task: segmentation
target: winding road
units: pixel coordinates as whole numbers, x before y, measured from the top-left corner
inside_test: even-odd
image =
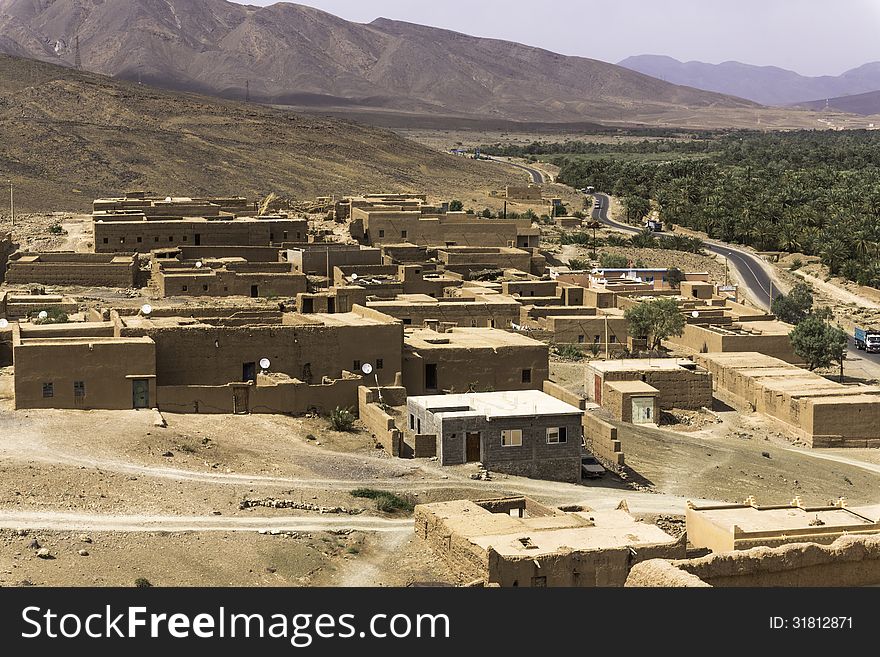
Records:
[[[705,244],[705,250],[722,256],[734,267],[742,284],[760,308],[770,310],[771,301],[782,294],[768,272],[760,257],[747,251],[722,242],[707,240]],[[622,232],[633,234],[642,232],[636,227],[618,222],[608,217],[609,199],[606,194],[597,193],[593,196],[600,201],[600,207],[592,210],[592,218],[609,227]],[[848,351],[848,359],[865,359],[880,366],[880,354],[870,354],[856,350],[850,335],[850,347]]]
[[[758,256],[745,251],[720,242],[706,241],[705,250],[720,255],[725,258],[734,266],[742,283],[758,305],[765,309],[769,310],[772,299],[778,297],[781,293]],[[593,209],[593,218],[603,224],[618,231],[634,234],[641,232],[639,228],[615,221],[608,216],[609,204],[609,197],[604,194],[595,194],[595,198],[599,200],[601,207]]]
[[[550,182],[545,174],[537,169],[499,157],[487,156],[490,160],[502,163],[526,171],[531,177],[532,182],[535,184],[543,184],[546,182]]]

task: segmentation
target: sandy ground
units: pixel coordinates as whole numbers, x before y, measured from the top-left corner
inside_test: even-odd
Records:
[[[673,412],[690,423],[651,428],[615,422],[625,455],[630,480],[651,490],[679,496],[738,502],[753,494],[763,504],[786,504],[798,494],[807,504],[823,504],[843,496],[853,504],[872,504],[880,501],[880,450],[863,449],[841,450],[814,450],[800,446],[783,425],[757,413],[741,413],[719,403],[712,412]],[[552,362],[550,378],[574,392],[583,393],[585,362]]]

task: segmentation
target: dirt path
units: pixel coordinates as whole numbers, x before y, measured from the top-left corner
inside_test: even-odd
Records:
[[[46,530],[140,532],[219,531],[223,532],[272,530],[287,531],[307,531],[349,530],[378,532],[412,532],[412,518],[384,518],[368,516],[328,515],[317,517],[294,516],[290,517],[238,517],[147,515],[114,515],[78,513],[54,511],[28,511],[2,509],[0,513],[0,528],[11,529],[25,528]]]
[[[343,568],[337,572],[331,585],[337,587],[360,587],[379,586],[383,584],[387,578],[388,573],[394,572],[394,555],[403,549],[411,538],[411,522],[407,532],[395,532],[387,531],[377,536],[371,546],[369,555],[361,555],[357,560],[345,562]]]
[[[830,297],[842,303],[853,304],[873,309],[880,309],[880,304],[864,297],[853,293],[832,283],[824,281],[820,278],[803,271],[798,271],[797,275]]]

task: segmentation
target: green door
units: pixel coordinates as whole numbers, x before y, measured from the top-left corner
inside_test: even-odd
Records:
[[[144,408],[149,408],[149,380],[145,379],[134,379],[132,382],[133,408],[137,409]]]

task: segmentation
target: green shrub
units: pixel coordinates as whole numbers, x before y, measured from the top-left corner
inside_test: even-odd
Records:
[[[62,226],[57,223],[51,225],[48,230],[51,234],[56,235],[60,235],[64,233]]]
[[[35,324],[54,324],[67,323],[69,320],[69,316],[63,311],[58,308],[46,308],[35,312],[32,316],[32,322]],[[46,312],[46,317],[41,319],[38,315],[42,312]]]
[[[352,497],[372,499],[376,502],[377,510],[387,513],[393,513],[397,511],[411,512],[415,506],[410,501],[395,494],[388,491],[366,488],[359,488],[351,491]]]
[[[134,586],[138,588],[149,588],[153,586],[151,582],[147,579],[142,577],[138,577],[134,582]]]
[[[599,259],[600,264],[603,269],[621,269],[629,267],[629,260],[624,256],[605,252],[600,254]]]
[[[330,412],[329,418],[333,430],[341,432],[350,432],[353,428],[356,418],[349,408],[343,408],[337,407]]]
[[[562,345],[557,345],[555,348],[556,354],[562,358],[568,360],[579,360],[583,359],[585,355],[581,349],[575,345],[571,344],[566,344]]]
[[[570,268],[573,270],[587,270],[591,269],[591,262],[588,260],[576,258],[571,258],[568,263]]]

